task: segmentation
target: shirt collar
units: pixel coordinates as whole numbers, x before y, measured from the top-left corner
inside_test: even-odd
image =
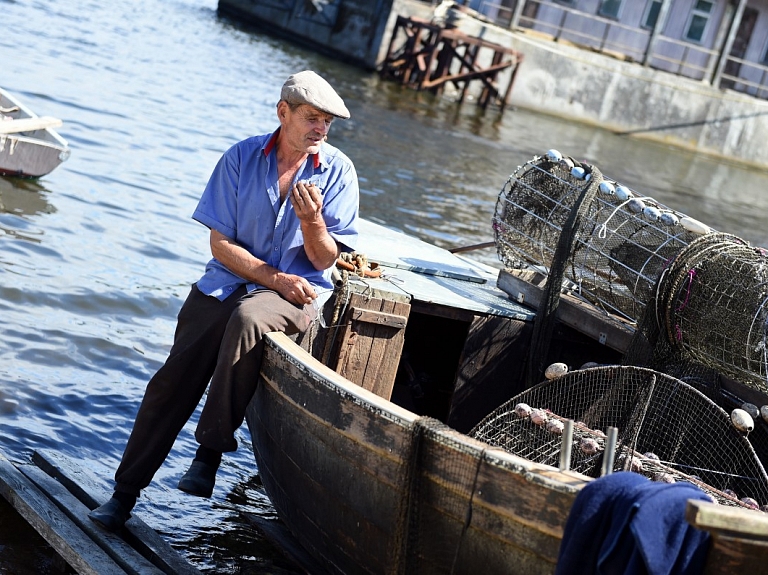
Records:
[[[275,131],[270,137],[263,149],[264,156],[268,156],[274,148],[277,140],[278,134],[280,133],[281,127],[278,127]],[[312,154],[313,169],[318,169],[322,163],[321,161],[322,145],[321,150],[316,154]]]

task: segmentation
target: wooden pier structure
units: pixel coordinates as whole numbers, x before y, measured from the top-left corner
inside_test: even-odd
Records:
[[[442,92],[446,83],[451,82],[460,90],[459,102],[463,102],[470,82],[479,80],[482,86],[477,102],[484,109],[492,102],[503,111],[508,101],[518,68],[524,56],[516,50],[466,34],[455,28],[447,27],[419,18],[398,16],[393,31],[386,56],[381,66],[380,73],[383,78],[394,80],[417,90],[429,90],[437,94]],[[506,88],[502,91],[499,85],[499,73],[511,68]]]
[[[53,451],[41,451],[34,454],[31,463],[16,465],[0,454],[0,493],[21,516],[27,521],[73,570],[80,574],[91,575],[200,575],[200,571],[189,563],[152,529],[134,514],[119,533],[115,534],[103,530],[88,518],[88,512],[109,497],[110,491],[77,463]]]

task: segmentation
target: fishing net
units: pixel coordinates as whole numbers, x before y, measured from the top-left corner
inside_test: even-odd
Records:
[[[714,372],[727,376],[763,394],[768,394],[768,351],[766,347],[768,332],[768,260],[765,249],[751,247],[748,243],[733,235],[713,233],[701,237],[682,250],[659,279],[656,294],[638,328],[638,332],[624,358],[625,363],[650,366],[681,377],[712,378],[706,374]]]
[[[572,248],[565,263],[564,281],[577,293],[590,302],[609,312],[620,315],[635,322],[640,316],[662,271],[679,251],[699,235],[706,227],[686,216],[596,173],[592,184],[599,186],[598,191],[585,206],[578,206],[582,216],[573,233]],[[509,268],[539,266],[549,273],[561,233],[585,185],[593,175],[591,167],[551,150],[544,156],[534,158],[519,168],[509,177],[498,198],[492,224],[499,258]]]
[[[697,485],[721,504],[749,507],[768,504],[768,477],[745,433],[735,428],[728,413],[695,388],[671,376],[645,368],[630,366],[602,366],[568,373],[555,379],[538,384],[514,397],[487,416],[469,433],[472,437],[533,461],[559,467],[565,421],[574,421],[569,467],[588,476],[597,477],[601,474],[606,447],[606,431],[610,426],[618,429],[616,447],[610,454],[611,469],[634,471],[658,481],[687,481]]]

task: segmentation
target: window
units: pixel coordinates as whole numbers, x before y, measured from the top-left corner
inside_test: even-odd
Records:
[[[713,1],[705,0],[697,0],[694,5],[685,34],[685,39],[695,42],[701,42],[705,32],[714,3]]]
[[[658,0],[651,0],[647,5],[645,14],[641,26],[647,29],[653,29],[656,25],[662,4],[662,1]]]
[[[598,11],[599,15],[611,18],[618,19],[623,0],[602,0]]]

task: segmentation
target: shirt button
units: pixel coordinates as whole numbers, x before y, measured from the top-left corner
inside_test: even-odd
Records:
[[[278,247],[275,247],[274,250],[276,253],[278,251]]]

